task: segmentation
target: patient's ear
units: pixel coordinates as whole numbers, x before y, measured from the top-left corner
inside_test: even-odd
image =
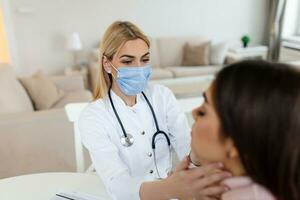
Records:
[[[239,154],[237,149],[232,139],[231,138],[227,138],[225,142],[225,146],[226,154],[227,159],[230,159],[239,158]]]

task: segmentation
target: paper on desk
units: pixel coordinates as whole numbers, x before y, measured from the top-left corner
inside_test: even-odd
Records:
[[[79,192],[59,192],[55,194],[56,195],[49,200],[104,200],[106,199],[101,199],[97,197],[92,195]]]

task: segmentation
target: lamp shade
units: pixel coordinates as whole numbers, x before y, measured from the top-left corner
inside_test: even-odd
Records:
[[[76,51],[76,50],[80,50],[82,49],[82,45],[79,34],[78,32],[73,32],[75,33],[72,33],[68,41],[68,49]]]

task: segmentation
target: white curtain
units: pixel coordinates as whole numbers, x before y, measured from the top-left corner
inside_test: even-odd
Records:
[[[268,34],[268,47],[269,45],[268,60],[271,61],[275,61],[275,62],[279,60],[280,53],[281,39],[282,32],[283,20],[286,4],[287,0],[269,0],[269,8],[270,12],[269,17],[269,21],[268,29],[269,27]]]

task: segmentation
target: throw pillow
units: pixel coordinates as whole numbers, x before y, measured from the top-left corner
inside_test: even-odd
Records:
[[[20,79],[21,82],[26,89],[32,100],[35,106],[36,111],[37,110],[42,110],[51,108],[51,107],[63,97],[64,93],[61,89],[57,88],[57,87],[54,82],[53,82],[46,76],[40,72],[35,73],[32,77],[25,77]]]
[[[199,45],[193,46],[192,46],[188,43],[185,44],[183,48],[183,58],[182,65],[185,66],[194,66],[209,65],[210,63],[210,55],[209,57],[210,51],[210,42],[206,42]]]
[[[219,42],[221,43],[216,43],[211,45],[210,59],[210,63],[214,65],[223,65],[225,60],[226,55],[228,48],[228,47],[227,43],[223,42]]]

